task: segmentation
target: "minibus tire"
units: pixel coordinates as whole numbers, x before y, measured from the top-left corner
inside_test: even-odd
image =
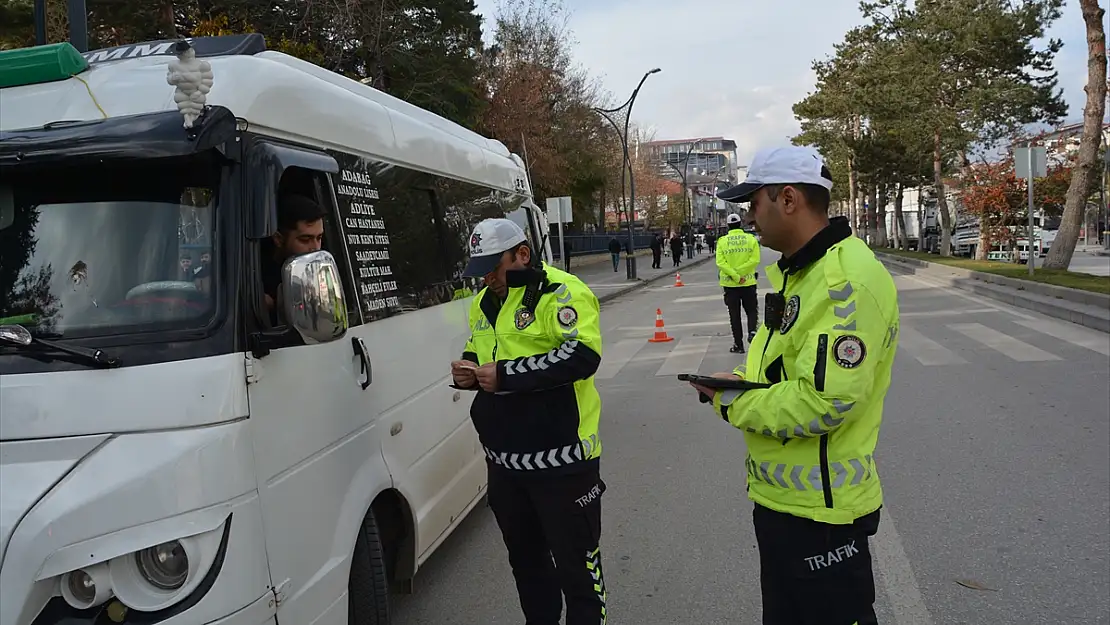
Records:
[[[389,604],[389,587],[383,547],[374,515],[372,509],[367,514],[357,536],[352,559],[349,581],[349,612],[348,621],[350,625],[390,625]]]

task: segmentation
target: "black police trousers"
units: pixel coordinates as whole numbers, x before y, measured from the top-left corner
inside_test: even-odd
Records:
[[[567,610],[566,625],[603,625],[606,621],[606,590],[602,571],[600,550],[601,520],[601,496],[607,488],[600,477],[599,466],[596,462],[584,472],[547,477],[488,464],[488,501],[502,533],[527,625],[559,625],[565,596]]]
[[[758,298],[756,285],[739,287],[724,287],[724,299],[729,315],[730,324],[735,346],[741,347],[745,346],[744,337],[744,332],[741,314],[741,306],[747,318],[749,334],[757,331],[758,317]]]
[[[832,525],[778,512],[756,504],[753,517],[760,558],[763,611],[762,625],[878,625],[873,605],[876,593],[868,538],[876,533],[879,521],[879,510],[858,519],[852,525]]]

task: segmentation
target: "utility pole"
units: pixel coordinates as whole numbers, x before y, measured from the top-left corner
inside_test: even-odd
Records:
[[[78,51],[83,53],[88,51],[87,20],[86,0],[68,0],[68,8],[69,38],[70,42]]]
[[[67,0],[67,15],[69,27],[69,43],[81,53],[88,52],[87,17],[86,0]],[[46,19],[46,0],[34,0],[33,7],[33,17],[36,45],[43,45],[47,44]]]
[[[46,26],[46,0],[35,0],[33,7],[33,16],[35,35],[35,45],[44,45],[47,43]]]

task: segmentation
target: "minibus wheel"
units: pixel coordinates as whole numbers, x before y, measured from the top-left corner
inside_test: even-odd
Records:
[[[352,559],[349,581],[349,612],[348,621],[350,625],[390,625],[389,606],[389,586],[383,548],[374,514],[371,509],[367,514],[357,536]]]

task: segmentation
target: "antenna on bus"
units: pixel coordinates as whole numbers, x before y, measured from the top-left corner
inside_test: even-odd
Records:
[[[525,139],[523,131],[521,133],[522,150],[524,159],[526,177],[528,184],[529,191],[533,191],[530,179],[530,165],[528,157]]]

